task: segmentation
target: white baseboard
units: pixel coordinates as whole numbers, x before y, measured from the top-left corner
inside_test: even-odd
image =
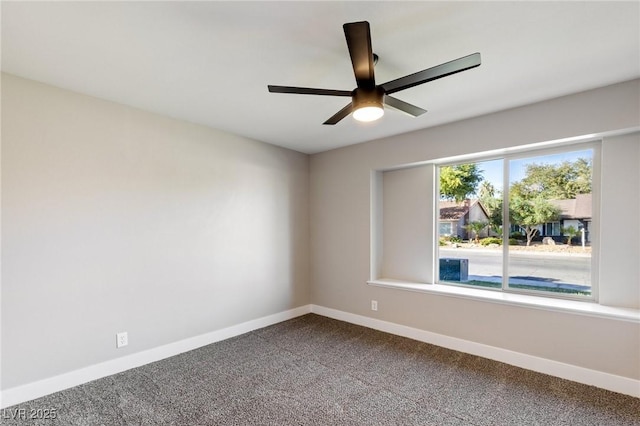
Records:
[[[526,369],[581,383],[640,398],[640,381],[633,379],[551,360],[465,340],[447,336],[419,329],[316,305],[311,305],[311,312],[331,318],[428,343],[458,351],[490,359]]]
[[[173,356],[204,346],[306,314],[311,313],[311,304],[267,316],[215,331],[126,356],[76,370],[56,376],[1,391],[0,396],[0,408],[4,408],[89,382],[101,378]]]

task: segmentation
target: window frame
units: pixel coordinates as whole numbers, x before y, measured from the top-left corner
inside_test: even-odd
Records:
[[[530,290],[513,288],[509,288],[509,247],[508,243],[510,232],[503,232],[502,255],[502,279],[500,288],[482,287],[461,283],[440,281],[440,248],[439,244],[440,236],[439,227],[434,225],[435,234],[433,251],[434,255],[433,262],[434,284],[458,287],[471,288],[483,291],[518,294],[557,299],[565,299],[598,303],[599,240],[600,219],[598,214],[600,203],[600,167],[602,139],[598,139],[547,147],[524,147],[513,152],[504,152],[497,155],[465,155],[463,159],[457,159],[453,161],[433,161],[435,193],[434,202],[434,221],[439,225],[440,176],[439,172],[441,167],[498,160],[503,160],[503,187],[502,194],[503,200],[509,200],[509,171],[510,161],[535,157],[590,149],[593,153],[592,158],[592,214],[590,231],[591,235],[590,242],[591,246],[590,273],[591,295],[576,295],[539,290]],[[510,230],[512,225],[509,219],[509,202],[503,202],[503,229]]]

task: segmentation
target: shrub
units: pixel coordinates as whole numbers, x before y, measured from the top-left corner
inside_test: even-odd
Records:
[[[510,237],[510,239],[514,239],[520,241],[522,241],[526,240],[526,235],[520,232],[513,232]]]
[[[519,240],[515,238],[509,238],[509,245],[520,245],[520,240]]]
[[[494,237],[488,237],[486,238],[485,238],[480,241],[481,245],[486,246],[490,245],[491,244],[496,244],[500,245],[502,244],[502,240],[500,238]]]

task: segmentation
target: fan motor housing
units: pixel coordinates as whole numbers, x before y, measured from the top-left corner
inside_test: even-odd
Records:
[[[352,100],[354,109],[370,106],[375,106],[383,108],[383,100],[385,93],[381,86],[377,86],[371,89],[361,88],[357,88],[352,91]]]

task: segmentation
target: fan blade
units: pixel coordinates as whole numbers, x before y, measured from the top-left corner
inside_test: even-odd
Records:
[[[269,92],[274,93],[304,94],[311,95],[317,95],[340,96],[352,96],[352,91],[326,89],[310,88],[299,87],[283,86],[268,85]]]
[[[420,116],[428,111],[421,108],[403,101],[394,97],[388,95],[384,97],[384,101],[385,105],[387,105],[414,117]]]
[[[441,78],[479,66],[481,63],[480,53],[475,53],[470,55],[409,75],[385,83],[381,85],[387,94],[391,94],[408,88]]]
[[[371,44],[370,27],[367,21],[362,22],[346,23],[343,27],[348,48],[358,88],[366,88],[371,89],[375,87],[373,54]]]
[[[352,112],[353,108],[353,105],[351,102],[327,120],[322,124],[329,125],[334,125],[347,116]]]

